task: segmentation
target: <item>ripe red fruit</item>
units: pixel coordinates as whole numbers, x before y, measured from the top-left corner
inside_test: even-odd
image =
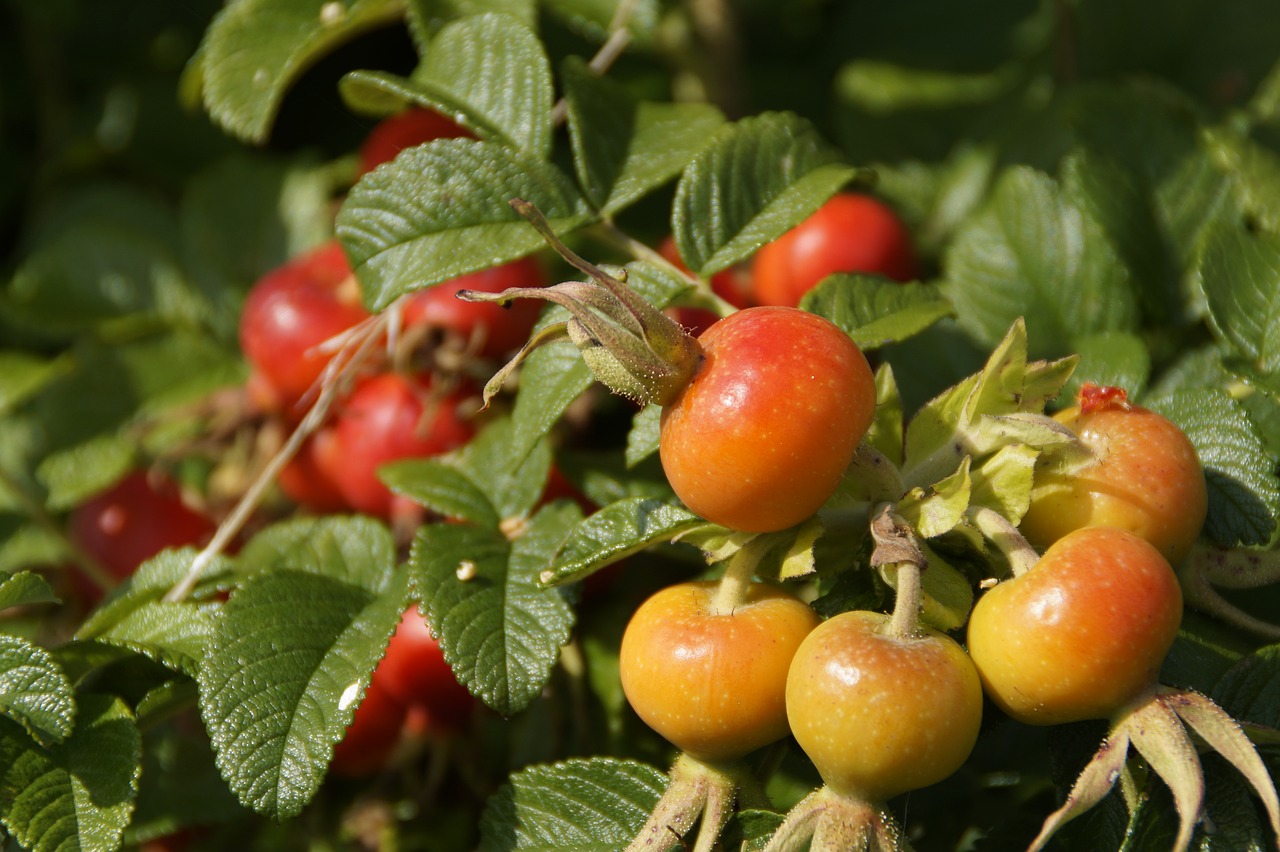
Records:
[[[796,306],[803,295],[829,275],[839,272],[855,272],[879,274],[897,281],[909,281],[917,276],[917,265],[908,228],[891,208],[875,197],[854,193],[841,193],[833,197],[807,219],[756,253],[752,266],[755,296],[758,304]]]
[[[401,621],[389,643],[384,657],[375,672],[374,679],[385,692],[417,714],[419,723],[432,733],[451,733],[464,729],[473,712],[476,703],[469,691],[457,680],[429,626],[415,605],[403,612]]]
[[[394,699],[378,682],[375,674],[348,727],[344,737],[336,746],[329,771],[334,775],[353,778],[369,776],[379,771],[387,762],[399,741],[407,712],[405,706]]]
[[[435,456],[465,444],[474,434],[474,427],[460,415],[459,410],[467,396],[460,392],[436,393],[429,380],[396,373],[385,373],[361,380],[341,406],[333,422],[336,438],[335,456],[339,463],[331,474],[346,503],[357,511],[386,518],[392,516],[393,494],[377,477],[377,470],[382,464],[403,459]]]
[[[698,339],[704,355],[687,387],[661,412],[660,459],[671,486],[690,509],[713,523],[748,532],[773,532],[799,523],[814,514],[836,489],[874,416],[876,396],[874,378],[864,355],[846,334],[825,318],[793,308],[757,307],[736,312],[716,323]]]
[[[526,299],[516,300],[504,307],[492,302],[465,301],[457,298],[456,293],[461,290],[495,293],[514,287],[541,287],[547,282],[540,266],[532,257],[526,258],[455,278],[414,294],[407,299],[403,311],[404,328],[428,327],[445,329],[468,341],[475,340],[478,344],[478,354],[484,357],[499,357],[525,344],[539,316],[540,306],[537,301]]]
[[[382,120],[372,129],[360,148],[359,156],[361,176],[383,163],[391,161],[402,150],[439,138],[469,138],[472,134],[437,112],[412,105],[402,112]]]
[[[256,371],[275,392],[282,407],[288,412],[319,378],[333,355],[316,350],[321,344],[370,316],[359,302],[359,290],[340,244],[336,241],[331,241],[277,268],[258,281],[249,292],[240,320],[240,339],[242,350]],[[257,394],[266,398],[263,388]]]
[[[1167,560],[1146,540],[1125,530],[1107,527],[1087,527],[1071,532],[1053,544],[1030,570],[987,591],[972,609],[968,629],[968,647],[988,695],[1012,717],[1027,724],[1046,725],[1108,717],[1155,685],[1159,669],[1178,632],[1182,613],[1181,588]]]
[[[68,533],[73,541],[119,579],[126,579],[143,562],[167,548],[205,544],[217,528],[213,521],[184,504],[175,485],[167,479],[149,476],[145,471],[133,471],[106,491],[95,496],[74,509],[69,516]]]
[[[305,440],[297,453],[281,470],[278,479],[280,487],[290,499],[312,511],[320,514],[340,512],[350,509],[335,479],[335,473],[342,465],[336,433],[331,424],[327,424]]]

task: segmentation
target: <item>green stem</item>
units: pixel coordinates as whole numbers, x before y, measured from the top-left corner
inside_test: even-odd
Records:
[[[766,547],[760,544],[761,539],[757,537],[752,539],[731,556],[711,603],[711,615],[730,615],[746,602],[754,578],[755,570],[764,554]]]
[[[896,571],[896,597],[894,609],[888,625],[888,635],[904,639],[917,635],[919,631],[919,616],[921,609],[923,596],[921,579],[922,573],[921,566],[912,562],[898,563]]]
[[[1029,571],[1039,560],[1040,556],[1010,521],[998,512],[987,507],[971,507],[967,512],[970,519],[986,538],[1000,550],[1009,563],[1013,576],[1017,577]]]

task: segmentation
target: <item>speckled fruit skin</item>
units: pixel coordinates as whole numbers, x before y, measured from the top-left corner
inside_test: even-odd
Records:
[[[794,657],[787,681],[786,702],[793,735],[814,764],[827,786],[840,794],[870,802],[882,802],[895,795],[934,784],[955,772],[970,755],[977,738],[982,712],[982,691],[976,670],[962,648],[945,634],[923,627],[909,639],[888,634],[889,615],[853,610],[830,618],[809,634]]]
[[[623,637],[620,653],[620,675],[625,696],[642,720],[675,746],[696,759],[714,762],[736,759],[788,734],[784,687],[792,657],[806,635],[818,624],[818,617],[806,604],[783,590],[763,584],[752,584],[745,602],[728,614],[713,614],[711,606],[718,585],[711,582],[691,582],[668,587],[646,600],[631,618]]]
[[[836,489],[875,413],[875,381],[865,357],[844,331],[822,317],[793,308],[759,307],[739,311],[717,322],[697,339],[705,354],[687,388],[661,413],[660,459],[671,486],[690,509],[713,523],[747,532],[769,532],[788,528],[812,516]]]
[[[1076,529],[1088,526],[1111,526],[1131,531],[1155,545],[1172,564],[1182,560],[1198,537],[1207,513],[1207,489],[1203,471],[1194,448],[1181,429],[1163,416],[1137,406],[1082,412],[1078,406],[1060,412],[1055,418],[1073,429],[1096,458],[1082,466],[1049,467],[1039,471],[1030,507],[1020,524],[1024,536],[1041,550]]]
[[[987,590],[974,607],[968,626],[968,647],[988,696],[1010,716],[1027,724],[1048,725],[1108,717],[1155,685],[1161,664],[1176,636],[1182,616],[1182,595],[1176,576],[1165,558],[1144,539],[1121,529],[1090,526],[1070,533],[1051,546],[1029,572]]]

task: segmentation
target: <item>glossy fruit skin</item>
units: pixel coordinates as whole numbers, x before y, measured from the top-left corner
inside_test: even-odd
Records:
[[[389,694],[378,682],[375,674],[347,729],[343,739],[336,745],[329,769],[330,773],[342,777],[354,778],[365,777],[375,774],[384,767],[399,742],[407,713],[406,707]]]
[[[242,311],[239,331],[242,350],[256,372],[274,389],[280,406],[291,414],[299,399],[311,389],[331,359],[332,354],[316,351],[319,345],[367,318],[369,314],[360,303],[358,288],[340,244],[336,241],[330,241],[268,273],[251,288]]]
[[[384,656],[374,673],[374,680],[394,699],[411,710],[421,711],[418,723],[428,731],[439,734],[455,733],[465,728],[475,709],[475,701],[469,691],[456,679],[427,623],[414,605],[404,611],[400,623],[391,638]]]
[[[1010,716],[1027,724],[1046,725],[1108,717],[1155,685],[1161,665],[1176,636],[1182,616],[1182,594],[1175,575],[1168,562],[1150,543],[1128,531],[1106,527],[1088,527],[1069,533],[1049,548],[1032,569],[987,591],[973,608],[968,627],[968,647],[988,696]]]
[[[195,511],[182,502],[177,489],[172,482],[138,470],[130,473],[112,487],[86,501],[71,512],[68,519],[68,534],[75,543],[91,555],[117,579],[127,579],[140,564],[166,548],[206,544],[217,528],[213,520]]]
[[[752,584],[746,601],[730,614],[714,614],[711,606],[718,584],[711,582],[692,582],[673,585],[654,594],[637,609],[624,632],[620,653],[620,673],[625,696],[643,721],[679,749],[700,760],[715,762],[737,759],[788,734],[784,685],[791,659],[803,639],[819,623],[816,614],[802,601],[781,589],[763,584]]]
[[[483,357],[495,358],[508,354],[526,342],[540,314],[541,302],[533,299],[517,299],[505,307],[493,303],[464,301],[456,297],[457,292],[464,289],[492,293],[515,287],[542,287],[547,281],[539,264],[531,256],[452,279],[410,296],[404,305],[403,318],[406,330],[418,327],[447,329],[467,341],[478,340],[477,354]]]
[[[439,138],[464,138],[472,136],[469,132],[437,112],[416,106],[412,107],[384,119],[373,128],[362,144],[359,152],[360,170],[361,176],[383,163],[391,161],[402,150]]]
[[[907,639],[888,633],[889,615],[854,610],[827,619],[804,640],[792,663],[786,685],[787,710],[793,735],[817,768],[825,783],[838,793],[870,802],[882,802],[895,795],[933,784],[953,774],[968,757],[976,741],[982,716],[982,692],[977,672],[962,648],[943,633],[923,628]]]
[[[384,373],[359,381],[334,418],[337,468],[330,472],[346,503],[357,511],[385,518],[391,517],[394,502],[392,492],[377,478],[377,469],[383,464],[404,459],[436,456],[465,444],[474,435],[474,426],[459,413],[465,397],[458,393],[435,394],[428,379],[396,373]]]
[[[751,265],[755,296],[758,304],[796,306],[803,295],[829,275],[839,272],[853,272],[877,274],[902,282],[915,279],[918,269],[909,229],[889,206],[874,197],[857,193],[842,193],[835,195],[807,219],[757,252]]]
[[[736,312],[713,325],[698,340],[705,354],[689,384],[661,414],[660,455],[664,471],[677,494],[691,510],[714,523],[747,532],[768,532],[787,528],[809,518],[834,492],[874,416],[876,395],[873,375],[863,354],[845,333],[826,319],[794,308],[758,307]]]
[[[1207,485],[1194,446],[1173,422],[1147,409],[1126,404],[1083,413],[1078,406],[1062,411],[1054,418],[1070,427],[1095,457],[1082,466],[1045,467],[1038,471],[1030,507],[1019,525],[1025,537],[1041,550],[1073,530],[1088,526],[1110,526],[1128,530],[1152,542],[1174,565],[1182,559],[1198,537],[1207,513]]]

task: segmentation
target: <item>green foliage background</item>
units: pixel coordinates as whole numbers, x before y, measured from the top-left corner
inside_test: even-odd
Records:
[[[1031,361],[1081,356],[1064,394],[1086,380],[1119,385],[1180,424],[1196,444],[1210,481],[1209,545],[1274,554],[1280,492],[1280,7],[1262,0],[900,2],[632,2],[626,51],[603,77],[586,66],[615,25],[615,4],[601,0],[259,0],[0,3],[0,848],[116,849],[197,825],[204,848],[329,849],[369,843],[368,824],[397,849],[618,849],[662,791],[670,750],[631,715],[617,685],[616,645],[626,617],[648,590],[705,570],[687,540],[733,548],[675,502],[654,463],[656,417],[601,401],[588,442],[569,440],[556,424],[592,380],[572,349],[543,348],[528,361],[511,411],[464,452],[386,470],[396,490],[467,524],[427,524],[401,549],[386,526],[366,518],[287,519],[280,504],[237,554],[217,560],[185,603],[160,602],[196,556],[186,549],[159,556],[91,614],[70,608],[65,513],[139,464],[159,460],[204,494],[243,448],[190,452],[218,421],[204,403],[241,387],[248,373],[236,336],[241,302],[261,274],[336,233],[374,310],[405,293],[541,249],[543,240],[505,204],[514,195],[536,202],[558,233],[591,259],[627,264],[632,284],[659,305],[698,296],[627,247],[673,234],[684,260],[702,277],[744,261],[849,183],[876,190],[909,220],[924,264],[921,281],[902,288],[877,279],[828,281],[805,304],[841,324],[880,364],[881,409],[872,439],[919,488],[902,507],[934,522],[929,618],[955,628],[987,567],[968,545],[963,512],[980,504],[1018,515],[1037,441],[984,445],[962,471],[934,462],[954,435],[979,436],[983,416],[1023,414],[1059,389],[1058,374]],[[894,804],[920,849],[1022,849],[1101,735],[1090,723],[1045,733],[990,714],[977,753],[955,778]],[[419,601],[457,675],[488,707],[464,742],[412,755],[369,783],[326,778],[326,766],[353,712],[345,690],[363,689],[402,608]],[[1162,680],[1207,693],[1243,722],[1280,727],[1280,661],[1271,639],[1190,610]],[[885,579],[848,563],[866,558],[865,537],[833,511],[820,543],[779,540],[776,570],[816,567],[823,615],[887,601]],[[452,113],[480,138],[422,145],[354,184],[354,151],[377,119],[412,103]],[[1161,785],[1131,811],[1117,795],[1073,828],[1060,849],[1166,849],[1172,805]],[[1238,777],[1210,761],[1206,851],[1275,845]],[[784,745],[759,756],[781,809],[817,782],[799,752]],[[534,510],[553,459],[603,511],[587,520],[568,502]],[[777,823],[772,813],[738,814],[725,840],[758,844]],[[1280,597],[1270,586],[1226,596],[1249,615],[1276,620]],[[626,571],[597,598],[578,582],[626,557]],[[516,515],[529,527],[513,544],[499,523]],[[475,561],[481,584],[457,579],[461,559]],[[1280,751],[1262,747],[1274,775]]]

